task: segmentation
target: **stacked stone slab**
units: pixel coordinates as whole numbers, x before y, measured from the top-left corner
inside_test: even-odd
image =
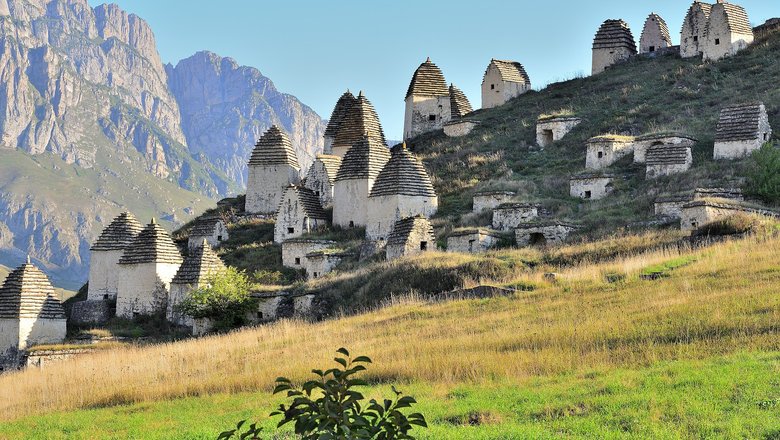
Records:
[[[493,211],[492,224],[493,230],[504,231],[511,231],[523,224],[531,222],[539,217],[539,206],[523,203],[506,203],[496,207]]]
[[[633,144],[634,163],[645,163],[647,150],[651,147],[657,145],[673,145],[686,146],[692,148],[699,141],[695,138],[686,134],[676,133],[653,133],[636,137]]]
[[[733,55],[749,46],[754,40],[753,30],[749,22],[748,15],[743,7],[720,0],[712,6],[705,30],[704,46],[700,46],[704,60],[713,61]]]
[[[331,150],[333,155],[343,158],[351,147],[362,140],[367,137],[377,144],[386,145],[386,139],[378,116],[372,104],[361,91],[353,105],[349,106],[343,119],[339,126],[333,141]]]
[[[702,55],[702,51],[705,44],[706,29],[712,9],[712,5],[704,2],[695,1],[689,9],[684,20],[681,32],[681,42],[680,53],[683,58],[689,58]]]
[[[304,186],[314,192],[318,197],[323,208],[328,208],[332,206],[333,202],[335,180],[342,160],[339,156],[331,155],[318,155],[308,172],[305,181]]]
[[[696,188],[694,191],[693,200],[714,199],[712,198],[733,200],[740,201],[744,201],[745,199],[743,191],[738,188]]]
[[[484,252],[496,246],[502,238],[499,232],[479,228],[477,229],[468,229],[460,231],[456,231],[450,234],[447,239],[447,252],[468,253],[477,253]]]
[[[629,136],[607,135],[603,135],[589,139],[587,144],[586,163],[586,169],[591,170],[601,170],[610,166],[627,155],[633,153],[634,138]]]
[[[319,199],[315,193],[308,188],[297,186],[290,186],[283,196],[276,218],[274,237],[275,243],[281,243],[285,241],[314,231],[327,225],[327,216],[320,203]]]
[[[407,256],[417,255],[422,253],[436,250],[435,236],[433,227],[427,218],[420,216],[416,216],[399,220],[394,226],[387,240],[386,253],[387,260],[392,260]]]
[[[639,53],[644,54],[651,54],[662,51],[672,46],[672,41],[668,27],[664,19],[659,15],[655,13],[651,13],[646,20],[643,29],[640,39],[640,46]]]
[[[451,96],[442,72],[429,58],[421,64],[415,72],[409,86],[405,99],[406,104],[404,130],[404,141],[424,133],[442,128],[444,124],[452,119]]]
[[[348,89],[339,99],[336,104],[327,125],[324,135],[324,150],[325,154],[332,154],[332,149],[333,143],[341,125],[348,113],[350,108],[356,103],[357,99]]]
[[[184,260],[170,284],[170,296],[167,304],[166,315],[168,321],[180,325],[193,327],[195,320],[191,317],[179,311],[178,306],[195,290],[207,286],[211,278],[227,271],[226,266],[213,250],[207,240],[203,239],[198,247],[191,249],[189,254]],[[208,326],[199,326],[203,328]]]
[[[760,149],[763,144],[771,139],[772,133],[765,106],[760,102],[735,105],[722,109],[716,131],[714,154],[714,159],[736,159],[748,156],[754,151]]]
[[[613,184],[614,176],[609,174],[593,173],[584,173],[575,176],[570,179],[570,196],[586,200],[599,200],[604,198],[613,191]]]
[[[378,175],[370,193],[368,201],[366,238],[371,241],[381,242],[386,240],[396,222],[404,218],[419,216],[430,217],[436,213],[438,206],[438,198],[430,178],[422,163],[403,144],[395,147],[392,151],[391,157]]]
[[[449,88],[451,107],[451,119],[455,120],[459,119],[468,114],[473,112],[473,109],[466,95],[458,88],[452,84],[451,84]]]
[[[226,223],[221,218],[215,217],[201,218],[194,224],[189,234],[188,241],[188,247],[191,251],[201,246],[204,240],[212,247],[216,248],[224,241],[229,239],[229,234]]]
[[[245,211],[250,214],[274,214],[278,208],[283,193],[290,184],[297,184],[300,179],[300,168],[295,151],[288,136],[275,125],[265,133],[257,143],[248,164],[248,178]]]
[[[336,177],[334,192],[333,223],[344,228],[367,226],[368,204],[369,195],[379,174],[385,165],[390,159],[390,152],[384,143],[373,137],[364,137],[361,141],[357,142],[345,155]]]
[[[518,62],[492,59],[483,77],[482,88],[482,108],[484,109],[497,107],[518,96],[531,90],[531,83],[530,78],[522,64]]]
[[[662,144],[652,146],[647,150],[646,159],[646,179],[652,179],[686,172],[691,168],[693,161],[691,146],[676,144]]]
[[[541,148],[545,148],[562,139],[567,134],[582,122],[581,118],[563,116],[559,117],[552,117],[540,116],[537,121],[536,133],[537,143]]]
[[[27,349],[33,345],[62,343],[66,336],[66,316],[60,300],[56,297],[52,286],[45,274],[32,264],[28,261],[9,274],[0,290],[0,356],[10,352]]]
[[[170,284],[179,269],[183,261],[179,251],[169,234],[153,219],[151,223],[145,227],[125,252],[119,262],[119,275],[116,312],[117,316],[125,318],[132,318],[139,315],[150,315],[166,309]]]
[[[115,218],[103,231],[92,247],[91,252],[88,291],[87,299],[91,301],[115,299],[117,295],[118,275],[118,265],[120,258],[137,237],[143,227],[132,214],[125,212]]]
[[[597,74],[602,72],[612,65],[625,61],[637,54],[636,44],[632,33],[629,26],[625,21],[617,19],[618,20],[606,20],[601,26],[594,39],[593,47],[592,68],[592,74]]]

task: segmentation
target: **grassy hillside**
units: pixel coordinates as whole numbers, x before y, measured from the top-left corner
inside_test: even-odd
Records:
[[[310,368],[326,366],[333,350],[341,345],[374,358],[367,394],[376,396],[395,383],[416,396],[434,428],[419,432],[421,438],[528,438],[579,437],[690,438],[716,437],[775,438],[780,418],[777,407],[780,390],[774,378],[780,370],[780,298],[778,288],[780,236],[774,234],[727,242],[704,248],[643,252],[606,262],[560,267],[558,283],[544,281],[545,265],[515,270],[502,281],[536,286],[511,297],[438,303],[407,299],[363,315],[315,323],[287,321],[225,335],[162,345],[117,348],[74,360],[52,369],[30,370],[0,377],[0,435],[9,438],[107,438],[119,432],[137,438],[209,438],[233,421],[251,415],[270,427],[274,423],[266,415],[277,400],[268,394],[275,377],[282,374],[302,381]],[[650,281],[639,278],[647,269],[667,267],[661,279]],[[561,255],[578,255],[593,249],[593,244],[563,249]],[[485,258],[501,258],[520,251],[504,251]]]

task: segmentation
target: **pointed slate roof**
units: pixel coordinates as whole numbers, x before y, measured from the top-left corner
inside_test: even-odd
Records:
[[[629,26],[624,20],[617,19],[606,20],[601,26],[594,39],[593,48],[594,49],[628,48],[631,52],[636,53],[636,44],[632,33]]]
[[[354,105],[357,99],[348,89],[338,100],[332,113],[325,131],[324,134],[325,137],[335,137],[340,126],[352,105]]]
[[[151,223],[145,227],[135,240],[127,249],[120,259],[119,264],[123,265],[149,263],[159,263],[182,264],[182,259],[181,254],[168,233],[153,219]]]
[[[254,149],[248,162],[249,166],[278,165],[289,165],[300,169],[295,151],[289,138],[286,134],[275,125],[272,125],[270,129],[259,139]]]
[[[490,66],[495,66],[499,72],[500,76],[503,81],[521,83],[525,84],[529,86],[531,85],[530,77],[528,75],[522,64],[518,62],[512,61],[492,59],[488,69],[489,70]]]
[[[91,251],[104,251],[125,250],[136,238],[143,228],[142,224],[129,212],[123,212],[112,221],[103,231],[92,247]]]
[[[219,218],[217,217],[201,218],[194,224],[190,231],[190,237],[201,237],[210,236],[214,234],[219,223],[225,223]]]
[[[326,220],[327,216],[322,206],[318,196],[314,192],[307,188],[300,186],[290,185],[281,199],[284,200],[292,193],[294,193],[296,198],[298,199],[303,212],[306,217],[313,219]]]
[[[387,246],[398,245],[402,246],[406,244],[412,231],[417,227],[422,227],[426,229],[430,237],[434,237],[434,229],[429,220],[422,216],[416,216],[402,219],[396,222],[392,231],[388,236],[387,241]]]
[[[421,64],[415,72],[411,81],[405,98],[407,99],[411,96],[421,96],[430,97],[449,96],[448,88],[442,72],[438,66],[431,62],[429,57],[425,62]]]
[[[382,169],[390,158],[390,151],[386,146],[375,139],[364,136],[362,140],[353,145],[346,153],[337,174],[336,181],[355,179],[376,179]]]
[[[459,89],[455,86],[451,84],[449,89],[451,108],[451,114],[452,118],[459,118],[474,111],[466,95]]]
[[[62,304],[55,294],[52,286],[45,274],[31,264],[28,257],[27,262],[9,274],[0,290],[0,319],[10,319],[29,318],[66,320],[66,317]]]
[[[753,29],[750,24],[747,12],[742,6],[726,2],[719,2],[712,6],[713,13],[716,8],[723,8],[726,18],[726,24],[731,32],[733,33],[745,35],[753,35]]]
[[[385,136],[377,114],[373,106],[361,91],[353,105],[348,108],[335,136],[333,143],[332,148],[350,148],[356,143],[360,141],[366,135],[384,145],[386,144]]]
[[[403,144],[393,148],[391,157],[379,174],[373,186],[369,197],[375,197],[391,195],[398,195],[432,197],[437,197],[430,178],[421,162]]]
[[[690,153],[690,146],[675,144],[652,145],[647,151],[646,156],[646,165],[650,166],[686,164]]]
[[[327,173],[330,180],[334,181],[342,162],[342,158],[338,156],[332,155],[318,155],[315,160],[322,163]]]
[[[762,114],[766,112],[763,102],[755,102],[735,105],[727,107],[721,110],[719,121],[717,125],[715,141],[718,142],[753,140],[757,139],[760,134],[760,119]]]
[[[215,253],[204,239],[201,245],[190,251],[190,255],[183,262],[173,279],[171,284],[191,285],[198,284],[212,276],[220,273],[226,271],[226,266],[216,253]]]
[[[685,18],[683,22],[681,33],[685,30],[686,23],[692,25],[692,21],[693,17],[697,12],[701,11],[701,12],[707,20],[711,14],[712,6],[714,5],[698,1],[694,1],[687,11]]]
[[[653,26],[657,26],[662,39],[668,46],[672,46],[672,42],[668,26],[664,19],[659,15],[655,13],[651,13],[646,20],[643,29],[642,33],[640,37],[640,41],[644,41],[646,39],[651,37],[647,33],[649,27]]]

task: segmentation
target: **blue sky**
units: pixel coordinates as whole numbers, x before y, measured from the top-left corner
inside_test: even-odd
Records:
[[[638,41],[645,18],[651,11],[660,14],[668,23],[674,42],[678,43],[682,21],[690,2],[683,0],[599,0],[595,1],[551,0],[542,1],[514,0],[224,0],[115,0],[122,8],[140,16],[152,25],[163,61],[174,63],[203,49],[236,59],[238,63],[255,67],[274,81],[279,90],[293,94],[327,119],[339,95],[348,88],[354,91],[363,90],[376,107],[388,139],[402,138],[404,94],[414,70],[428,56],[441,67],[447,80],[464,90],[475,108],[479,108],[481,79],[490,58],[517,60],[524,64],[535,88],[590,71],[591,41],[601,22],[609,18],[621,18],[628,21]],[[754,26],[780,14],[780,4],[775,0],[746,0],[738,2],[746,8]],[[93,6],[105,2],[90,0]]]

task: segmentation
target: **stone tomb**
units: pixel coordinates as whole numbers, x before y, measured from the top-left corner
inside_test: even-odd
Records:
[[[334,188],[333,224],[345,228],[362,227],[367,225],[369,196],[376,180],[385,165],[390,159],[390,150],[376,139],[367,137],[352,146],[346,154],[338,171]]]
[[[679,196],[662,197],[655,200],[654,205],[654,212],[657,217],[672,219],[682,219],[682,210],[684,206],[692,201],[692,197],[689,195],[681,195]]]
[[[515,236],[517,245],[521,247],[532,246],[543,246],[564,243],[572,231],[576,230],[575,226],[559,222],[551,222],[547,223],[530,223],[518,226],[515,230]]]
[[[628,24],[622,20],[607,20],[602,24],[595,37],[593,43],[592,66],[592,74],[595,75],[604,71],[609,67],[613,65],[627,60],[637,54],[636,44],[632,33]]]
[[[721,110],[719,121],[717,125],[714,150],[714,159],[736,159],[748,156],[754,151],[760,149],[763,144],[771,140],[772,130],[770,126],[766,109],[762,102],[757,102],[731,106]]]
[[[685,205],[682,207],[681,229],[685,232],[690,232],[694,231],[702,226],[722,218],[738,213],[744,213],[768,216],[774,217],[778,217],[778,213],[772,211],[747,207],[735,202],[722,199],[717,199],[713,200],[696,200]]]
[[[604,198],[613,191],[613,184],[614,176],[606,174],[582,174],[570,178],[570,194],[572,197],[579,198],[586,200],[599,200]]]
[[[333,201],[335,181],[342,159],[334,155],[318,155],[308,172],[305,181],[304,186],[313,192],[319,198],[322,208],[326,209],[332,207]]]
[[[701,55],[705,40],[705,32],[712,8],[712,4],[704,3],[699,1],[695,1],[689,9],[684,20],[681,35],[681,44],[680,53],[683,58],[689,58]]]
[[[493,209],[505,203],[508,203],[515,197],[516,193],[509,191],[483,191],[481,192],[477,192],[473,197],[473,205],[472,212],[478,214],[484,211]]]
[[[304,264],[307,275],[307,280],[316,279],[333,271],[344,259],[354,257],[354,255],[337,250],[331,249],[326,249],[308,253],[306,256],[306,263]]]
[[[754,42],[754,33],[749,21],[748,15],[742,6],[719,0],[712,6],[705,31],[704,40],[700,47],[704,61],[714,61],[725,57],[734,55]]]
[[[496,246],[502,238],[499,232],[485,229],[468,229],[464,230],[451,232],[447,240],[447,252],[472,253],[477,253],[484,252]]]
[[[654,54],[657,52],[661,52],[672,46],[671,38],[668,27],[664,19],[657,14],[651,13],[646,20],[643,29],[640,39],[640,43],[639,54]]]
[[[493,210],[492,225],[492,229],[500,231],[510,231],[523,224],[531,222],[539,217],[539,207],[535,205],[520,203],[506,203],[497,207]]]
[[[386,260],[392,260],[406,256],[410,256],[417,255],[422,253],[436,250],[436,241],[433,227],[427,218],[420,216],[402,219],[395,223],[392,233],[388,237],[386,249]]]
[[[586,169],[591,170],[601,170],[610,166],[627,155],[633,152],[634,138],[629,136],[609,135],[595,136],[587,141],[586,165]]]
[[[213,248],[217,247],[224,241],[229,240],[229,235],[227,226],[221,218],[214,217],[199,219],[193,226],[190,232],[188,240],[188,247],[191,251],[201,246],[204,240]]]
[[[346,110],[345,115],[338,127],[332,143],[331,149],[325,152],[329,154],[344,158],[348,151],[357,143],[361,142],[366,138],[379,145],[386,146],[387,142],[380,122],[377,114],[373,106],[361,90],[355,101]]]
[[[536,130],[536,141],[540,148],[545,148],[560,140],[583,121],[579,118],[573,117],[550,117],[540,116],[537,121]]]
[[[300,168],[295,151],[288,136],[274,125],[259,139],[248,163],[248,174],[245,210],[248,214],[261,214],[268,215],[275,214],[279,206],[282,195],[289,185],[298,183],[300,179]]]
[[[527,73],[522,64],[518,62],[492,59],[483,77],[482,88],[482,109],[488,109],[503,105],[508,101],[530,90],[531,88],[531,82]]]
[[[298,186],[291,186],[285,191],[276,215],[276,220],[274,232],[274,242],[278,243],[310,233],[327,225],[327,215],[320,204],[320,200],[310,189]]]
[[[699,200],[715,198],[723,199],[727,199],[739,201],[744,201],[745,199],[744,195],[741,189],[737,188],[695,188],[694,193],[693,200]]]
[[[403,140],[407,140],[424,133],[442,128],[444,124],[452,119],[451,98],[449,89],[441,69],[428,59],[421,64],[415,72],[411,81],[405,99],[406,104]]]
[[[127,248],[131,245],[143,228],[140,222],[130,213],[124,212],[115,218],[102,232],[91,248],[91,253],[87,301],[99,301],[115,299],[117,295],[118,283],[118,263]]]
[[[166,308],[166,317],[168,321],[178,325],[187,326],[193,328],[193,334],[203,334],[196,331],[198,327],[206,331],[210,326],[205,325],[195,326],[195,319],[180,312],[177,307],[194,291],[209,284],[210,278],[225,272],[227,268],[222,261],[212,249],[209,243],[204,239],[199,246],[191,250],[171,282],[169,299]]]
[[[336,242],[328,240],[309,239],[298,238],[285,241],[282,244],[282,263],[284,267],[296,269],[307,269],[309,264],[306,256],[315,252],[324,250],[336,246]]]
[[[670,133],[653,133],[636,137],[633,144],[634,163],[645,163],[647,150],[651,147],[657,145],[676,145],[692,147],[699,141],[698,140],[686,134]]]
[[[651,146],[647,151],[646,160],[646,179],[652,179],[686,172],[691,168],[693,161],[691,146],[668,144]]]
[[[328,124],[324,133],[324,153],[327,155],[331,155],[333,150],[332,148],[337,134],[342,123],[349,112],[351,107],[356,103],[357,99],[348,89],[338,100],[328,121]]]

